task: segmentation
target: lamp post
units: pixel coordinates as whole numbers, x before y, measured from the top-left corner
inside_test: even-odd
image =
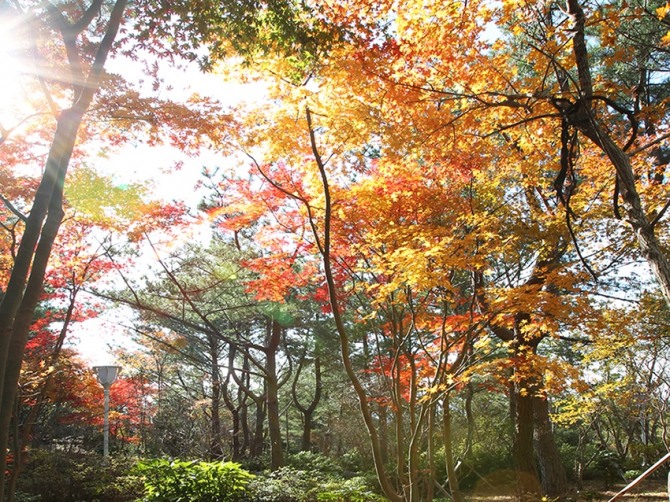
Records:
[[[103,386],[104,392],[104,425],[103,448],[103,459],[107,460],[109,456],[109,403],[110,387],[114,382],[121,368],[118,366],[96,366],[92,368],[95,370],[99,383]]]

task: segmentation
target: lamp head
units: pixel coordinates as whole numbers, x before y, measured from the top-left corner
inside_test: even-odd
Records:
[[[120,370],[120,366],[96,366],[92,368],[95,370],[99,383],[105,388],[111,386],[115,381]]]

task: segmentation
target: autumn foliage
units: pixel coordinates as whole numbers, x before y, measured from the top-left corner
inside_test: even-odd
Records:
[[[669,5],[665,2],[500,1],[406,2],[345,0],[336,2],[202,3],[195,13],[189,1],[163,5],[139,2],[119,35],[117,53],[136,63],[144,57],[153,93],[138,90],[122,75],[108,74],[96,62],[105,40],[104,24],[78,5],[33,14],[39,30],[34,41],[44,65],[58,65],[78,79],[38,75],[14,126],[0,128],[1,189],[0,280],[8,322],[0,323],[23,361],[20,401],[28,409],[40,400],[47,409],[67,402],[58,424],[95,423],[99,390],[73,354],[62,348],[67,326],[96,315],[102,302],[81,303],[82,289],[136,310],[133,329],[150,341],[144,345],[158,385],[139,369],[114,385],[113,435],[126,443],[142,442],[149,415],[188,438],[200,434],[207,455],[222,458],[229,438],[233,457],[259,458],[266,438],[273,470],[285,462],[279,402],[285,385],[303,424],[303,447],[308,449],[322,384],[323,346],[339,345],[338,366],[356,397],[380,491],[392,502],[429,500],[445,494],[460,502],[458,451],[468,464],[476,447],[472,406],[478,392],[507,402],[510,461],[515,469],[517,497],[564,496],[569,486],[551,418],[581,428],[575,459],[588,466],[584,440],[593,436],[606,445],[601,409],[613,416],[617,397],[648,417],[660,410],[662,382],[653,373],[665,357],[662,328],[640,329],[663,310],[645,290],[653,282],[670,304],[667,210],[670,206],[667,178]],[[198,209],[156,199],[149,183],[121,183],[91,167],[96,154],[109,156],[134,142],[178,149],[186,158],[215,153],[218,165],[204,167],[198,189],[205,193]],[[229,106],[198,93],[178,104],[162,97],[161,64],[179,57],[198,63],[222,81],[263,86],[258,99],[240,99]],[[625,458],[636,434],[610,420],[616,453]],[[54,164],[52,141],[68,123],[72,129],[61,165]],[[40,207],[44,162],[61,181]],[[301,372],[313,371],[314,387],[309,399],[297,392]],[[197,419],[175,425],[163,411],[186,409]],[[52,47],[46,41],[76,28],[87,35],[77,44],[67,37]],[[24,310],[19,279],[27,285],[33,269],[36,275]],[[643,354],[648,373],[635,374],[635,349]],[[145,274],[136,269],[147,250],[155,261]],[[213,234],[198,243],[188,242],[206,224]],[[31,256],[46,228],[49,249]],[[454,434],[462,403],[466,434]],[[643,312],[632,316],[625,303],[637,302]],[[661,429],[642,424],[647,440]],[[207,435],[193,432],[195,424],[206,424]],[[164,387],[178,390],[163,402]],[[77,373],[80,383],[65,385]]]

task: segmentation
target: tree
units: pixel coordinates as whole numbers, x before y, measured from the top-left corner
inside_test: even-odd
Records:
[[[37,30],[52,30],[57,34],[65,49],[71,96],[70,104],[57,112],[53,141],[40,184],[35,193],[31,210],[25,221],[25,227],[12,269],[0,306],[0,451],[5,451],[20,370],[32,317],[40,297],[47,265],[62,218],[62,201],[64,180],[83,117],[89,107],[100,84],[105,64],[122,21],[126,5],[126,0],[118,0],[107,13],[109,22],[98,24],[97,13],[108,8],[100,1],[95,1],[84,10],[76,9],[68,13],[51,5],[41,19],[37,14],[26,13]],[[99,42],[90,46],[91,54],[83,53],[77,41],[88,30],[92,31],[86,35]],[[5,472],[5,456],[0,457],[0,471]],[[4,493],[4,481],[0,481],[0,493]],[[12,16],[25,14],[16,12]]]
[[[416,335],[417,347],[426,345],[416,321],[423,315],[436,315],[435,303],[448,305],[442,314],[455,335],[445,350],[466,348],[485,325],[500,336],[512,351],[503,361],[513,367],[511,400],[516,434],[516,459],[521,475],[520,492],[538,492],[533,455],[533,433],[541,456],[547,492],[565,491],[565,478],[551,437],[543,375],[563,371],[536,353],[541,341],[571,329],[570,310],[592,314],[590,300],[581,294],[580,287],[591,287],[588,276],[575,272],[575,260],[584,260],[581,245],[611,226],[603,217],[606,202],[600,188],[607,179],[607,170],[593,168],[571,196],[570,207],[583,218],[577,231],[561,209],[564,194],[557,194],[551,182],[556,176],[554,152],[562,147],[560,140],[544,131],[561,131],[550,114],[526,122],[521,111],[517,129],[500,124],[495,105],[474,94],[472,107],[464,88],[482,88],[484,79],[506,84],[505,76],[473,74],[472,67],[492,68],[491,51],[475,14],[490,7],[475,2],[440,15],[446,21],[437,27],[430,16],[411,10],[396,13],[392,5],[382,4],[376,14],[389,20],[389,25],[368,18],[369,10],[349,8],[321,12],[331,22],[351,21],[348,43],[334,44],[329,55],[306,70],[305,79],[277,79],[276,96],[283,100],[283,108],[264,107],[263,132],[255,128],[240,133],[240,144],[258,178],[249,182],[237,181],[222,204],[221,225],[237,237],[257,235],[257,243],[281,242],[256,268],[265,281],[257,285],[285,295],[292,291],[291,281],[302,281],[316,257],[327,282],[319,294],[331,302],[329,310],[342,321],[338,326],[347,370],[355,385],[372,439],[380,481],[388,497],[417,497],[419,491],[397,494],[382,467],[384,452],[365,402],[370,399],[353,366],[348,366],[351,320],[344,314],[354,299],[367,298],[355,311],[383,334],[380,351],[392,347],[387,360],[378,359],[378,371],[396,385],[395,396],[401,396],[403,377],[413,382],[406,387],[420,393],[411,371],[420,374],[422,357],[439,373],[440,363],[412,347]],[[591,259],[603,264],[596,271],[611,269],[610,256],[621,251],[609,243],[590,247]],[[286,61],[262,60],[277,75],[292,74]],[[405,461],[400,457],[398,479],[403,483]],[[441,298],[437,283],[448,290]],[[497,134],[482,132],[490,126]]]
[[[578,430],[579,440],[576,446],[577,473],[580,483],[586,469],[599,470],[609,483],[616,478],[626,478],[626,471],[654,463],[666,451],[667,425],[663,417],[668,389],[667,372],[667,347],[664,338],[667,307],[660,292],[643,295],[639,302],[631,305],[603,307],[605,323],[593,332],[592,343],[575,347],[573,353],[579,358],[581,392],[569,392],[560,400],[556,415],[557,423]]]
[[[94,305],[82,304],[79,295],[85,284],[95,280],[109,270],[110,263],[101,256],[100,249],[89,249],[86,243],[86,234],[91,228],[89,224],[70,220],[55,245],[59,255],[58,260],[53,261],[45,279],[46,291],[41,297],[41,316],[31,325],[29,339],[26,346],[26,359],[19,382],[19,392],[17,410],[14,415],[13,462],[8,493],[11,500],[17,478],[25,464],[24,451],[32,439],[34,425],[38,420],[45,400],[52,391],[66,337],[74,323],[83,321],[98,314]],[[31,401],[27,412],[23,413],[23,405],[27,400]]]
[[[245,290],[245,281],[252,282],[247,271],[241,265],[237,249],[230,243],[214,240],[208,249],[193,247],[173,251],[170,257],[159,260],[161,272],[156,273],[157,279],[145,278],[143,287],[135,285],[131,278],[124,278],[128,290],[121,293],[108,293],[104,295],[130,306],[138,311],[144,321],[155,328],[163,327],[180,334],[189,342],[179,352],[187,355],[198,371],[204,371],[209,385],[204,390],[210,402],[209,411],[211,422],[212,446],[209,454],[215,458],[223,455],[223,432],[220,413],[224,404],[235,413],[234,400],[244,407],[248,397],[256,406],[256,429],[250,447],[253,457],[262,453],[264,424],[267,419],[273,470],[283,465],[283,450],[280,426],[279,388],[288,382],[291,372],[291,360],[285,349],[286,330],[292,325],[292,311],[270,302],[258,303]],[[232,391],[233,383],[240,391],[235,399]],[[286,362],[280,356],[283,352]]]

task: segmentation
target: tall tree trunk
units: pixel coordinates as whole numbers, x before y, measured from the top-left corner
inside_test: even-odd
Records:
[[[429,411],[427,429],[427,469],[431,476],[430,483],[427,484],[423,499],[426,500],[433,500],[434,496],[435,478],[436,469],[435,462],[435,448],[436,444],[435,437],[435,426],[437,411],[436,406],[432,405]]]
[[[398,364],[393,370],[392,386],[393,384],[393,405],[392,407],[395,425],[395,456],[396,476],[402,488],[405,499],[409,498],[408,492],[409,490],[409,483],[405,453],[406,435],[404,422],[404,411],[402,405],[402,393],[400,375],[400,366]]]
[[[235,351],[232,345],[228,347],[228,357],[226,377],[223,380],[221,386],[221,396],[226,408],[231,413],[232,431],[232,438],[231,436],[232,448],[231,457],[234,462],[240,459],[239,445],[239,431],[240,427],[239,420],[239,409],[235,404],[231,398],[230,382],[234,368]]]
[[[257,458],[262,455],[264,447],[264,429],[266,414],[266,405],[265,394],[263,394],[261,398],[257,400],[254,400],[256,407],[254,430],[252,437],[250,452],[252,458]]]
[[[44,177],[36,195],[35,202],[31,211],[7,288],[0,304],[0,452],[7,451],[13,409],[17,394],[18,381],[28,335],[34,312],[42,292],[43,283],[50,254],[63,217],[62,202],[63,183],[69,160],[73,150],[78,128],[84,114],[67,111],[59,119],[50,155]],[[6,459],[4,453],[0,453],[0,473],[6,472]],[[4,491],[4,474],[0,479],[0,498]]]
[[[514,434],[513,455],[517,479],[517,493],[520,500],[540,500],[540,485],[534,461],[533,434],[533,399],[527,388],[530,382],[523,378],[513,385],[514,393],[513,414]]]
[[[54,372],[49,372],[46,376],[33,403],[30,407],[26,417],[22,424],[18,424],[19,418],[20,396],[16,399],[14,418],[15,423],[14,434],[14,461],[9,478],[8,493],[9,502],[13,500],[17,481],[27,461],[27,457],[24,453],[30,441],[34,424],[36,423],[47,395],[53,386]],[[59,334],[49,358],[48,367],[55,368],[58,363],[63,345],[74,313],[78,288],[75,287],[70,296],[70,301]]]
[[[475,424],[475,417],[472,408],[472,404],[474,396],[474,385],[469,381],[466,388],[466,393],[464,405],[464,409],[467,423],[467,432],[463,455],[465,461],[469,461],[472,451],[472,446],[474,442]]]
[[[446,468],[448,478],[449,488],[454,502],[463,502],[464,500],[459,485],[455,467],[452,446],[451,423],[450,401],[448,393],[443,400],[443,423],[442,423]]]
[[[568,490],[568,483],[565,468],[562,462],[558,448],[555,441],[549,414],[549,404],[547,399],[536,395],[533,399],[534,431],[534,442],[536,454],[540,471],[540,478],[542,486],[543,494],[552,497],[558,497],[564,495]]]
[[[220,414],[222,385],[219,364],[219,341],[214,335],[208,335],[208,339],[210,355],[210,375],[212,386],[212,391],[210,403],[211,409],[211,431],[212,435],[209,454],[212,459],[221,459],[223,456],[222,431]]]
[[[240,423],[242,434],[242,442],[240,446],[240,457],[244,456],[246,451],[250,449],[251,440],[250,439],[249,416],[248,395],[240,388],[238,388],[238,401],[240,404]]]
[[[321,178],[325,205],[324,209],[323,232],[319,234],[315,220],[310,221],[322,260],[330,304],[333,318],[340,342],[340,350],[343,366],[357,396],[362,417],[368,432],[377,478],[383,493],[392,502],[403,502],[403,497],[396,490],[392,483],[383,460],[382,450],[377,429],[369,405],[369,395],[361,383],[352,362],[349,335],[342,313],[338,298],[337,287],[331,261],[331,240],[332,204],[329,183],[324,163],[318,150],[315,133],[312,124],[311,110],[307,109],[306,116],[311,147]]]
[[[276,470],[283,466],[283,457],[282,440],[279,407],[278,394],[278,380],[276,362],[276,352],[280,342],[281,336],[281,327],[277,321],[273,319],[271,323],[270,335],[266,352],[266,371],[267,393],[266,391],[268,425],[271,450],[271,470]]]
[[[376,405],[377,410],[377,414],[379,418],[378,421],[381,454],[385,464],[389,458],[388,427],[388,409],[386,405],[378,402]]]
[[[533,357],[539,340],[529,340],[524,336],[523,329],[528,320],[528,315],[524,313],[515,315],[514,338],[512,346],[514,350],[513,360],[514,364],[514,377],[510,386],[511,392],[510,398],[514,429],[513,456],[516,469],[517,481],[517,495],[522,500],[540,500],[541,487],[534,460],[534,416],[533,411],[534,395],[538,390],[538,383],[536,377],[528,372],[531,365],[529,358]]]

